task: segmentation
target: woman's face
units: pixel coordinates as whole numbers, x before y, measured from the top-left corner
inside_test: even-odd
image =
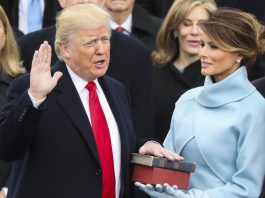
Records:
[[[178,28],[179,49],[180,53],[180,54],[187,55],[191,56],[198,55],[200,46],[200,39],[198,23],[203,20],[204,20],[208,19],[209,15],[206,9],[201,6],[196,6],[186,15],[184,19],[180,24]]]
[[[217,82],[222,80],[231,74],[236,70],[239,68],[242,57],[240,57],[238,53],[234,52],[228,52],[221,49],[216,45],[214,41],[210,40],[210,39],[206,34],[202,33],[201,36],[201,46],[199,55],[201,60],[201,73],[205,76],[214,76],[214,77],[216,81]]]
[[[6,39],[5,31],[1,18],[0,20],[0,51],[4,48]]]

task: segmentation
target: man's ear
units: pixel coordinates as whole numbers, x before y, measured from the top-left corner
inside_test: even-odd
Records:
[[[58,0],[59,4],[60,4],[61,8],[65,8],[65,3],[66,5],[65,0]]]
[[[68,49],[67,45],[62,43],[63,44],[59,44],[59,49],[60,47],[61,54],[64,58],[69,59],[70,57],[69,49]]]

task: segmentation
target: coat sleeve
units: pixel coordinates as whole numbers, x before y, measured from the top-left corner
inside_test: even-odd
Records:
[[[30,146],[33,140],[35,132],[34,128],[35,128],[40,118],[41,112],[41,108],[36,110],[33,106],[28,94],[29,76],[24,76],[16,79],[12,82],[7,92],[6,100],[2,109],[0,113],[0,160],[11,161],[22,159],[25,154],[27,150]]]

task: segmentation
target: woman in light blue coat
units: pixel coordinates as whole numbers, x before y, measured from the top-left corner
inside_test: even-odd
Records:
[[[255,60],[256,55],[265,51],[265,29],[252,15],[241,11],[224,8],[215,12],[208,20],[201,23],[201,47],[200,51],[201,71],[206,77],[204,86],[187,91],[176,103],[169,132],[164,142],[164,147],[179,154],[187,161],[194,161],[198,164],[195,173],[191,175],[189,191],[178,190],[176,186],[171,187],[166,184],[153,186],[136,183],[138,187],[152,197],[163,198],[173,197],[182,198],[259,198],[265,173],[265,156],[263,151],[265,136],[265,100],[248,80],[245,65]]]

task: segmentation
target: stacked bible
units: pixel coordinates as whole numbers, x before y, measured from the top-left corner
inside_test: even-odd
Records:
[[[195,171],[196,166],[194,162],[180,161],[171,161],[165,158],[157,157],[149,155],[144,155],[133,153],[131,162],[134,164],[133,171],[132,181],[136,182],[136,181],[147,184],[162,184],[167,183],[172,186],[177,185],[179,189],[188,189],[190,177],[190,173]]]

